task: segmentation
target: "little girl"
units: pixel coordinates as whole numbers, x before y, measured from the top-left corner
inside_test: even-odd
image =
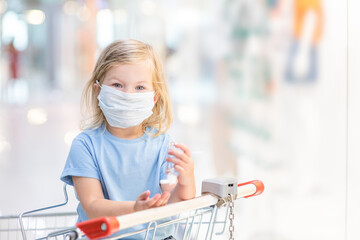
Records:
[[[105,216],[118,216],[183,200],[187,200],[195,197],[194,165],[189,148],[181,143],[174,146],[183,151],[168,150],[168,146],[172,141],[171,137],[166,133],[172,121],[171,105],[160,59],[151,46],[136,40],[124,40],[112,43],[102,52],[97,62],[91,78],[86,85],[82,97],[82,109],[88,116],[82,123],[82,132],[74,139],[63,171],[61,176],[61,180],[75,187],[76,193],[80,202],[77,209],[79,221]],[[170,186],[166,184],[160,184],[160,180],[166,179],[166,167],[168,162],[173,163],[178,175],[176,184]],[[166,229],[159,228],[156,232],[156,239],[167,238],[172,233],[166,233]],[[132,231],[147,227],[143,225],[130,229]],[[144,239],[140,234],[129,239]]]

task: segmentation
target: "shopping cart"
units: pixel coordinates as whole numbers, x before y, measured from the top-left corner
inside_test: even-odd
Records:
[[[228,230],[230,234],[230,239],[233,239],[234,225],[234,200],[258,195],[262,193],[264,189],[264,185],[261,181],[257,180],[239,184],[232,178],[216,178],[202,181],[202,195],[194,199],[166,205],[162,207],[154,208],[116,217],[104,217],[78,223],[69,227],[68,224],[60,229],[51,228],[54,230],[45,234],[38,238],[39,229],[35,227],[28,229],[24,226],[24,216],[32,216],[33,212],[38,212],[50,208],[45,208],[27,212],[20,215],[19,219],[20,227],[23,239],[100,239],[118,239],[138,235],[140,239],[156,239],[156,231],[169,226],[173,226],[173,231],[172,236],[176,239],[211,239],[215,235],[221,235],[225,232],[227,224],[229,225]],[[143,224],[147,224],[146,228],[121,234],[116,236],[112,235],[120,230],[124,230]],[[54,208],[66,204],[67,200],[67,194],[65,193],[66,199],[65,203],[50,207]],[[29,230],[33,236],[30,238],[28,234]],[[43,234],[45,230],[41,228],[40,233]],[[159,222],[163,218],[168,220]]]
[[[62,206],[68,205],[68,197],[67,188],[69,188],[67,184],[64,184],[63,189],[64,194],[65,198],[64,202],[59,204],[29,211],[24,212],[19,215],[0,216],[0,240],[21,240],[46,239],[48,235],[52,232],[69,227],[73,227],[76,222],[77,218],[77,212],[59,212]],[[51,212],[51,210],[55,210],[55,209],[59,211],[55,212]]]

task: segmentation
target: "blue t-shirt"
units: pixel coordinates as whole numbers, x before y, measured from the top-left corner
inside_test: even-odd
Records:
[[[64,169],[60,179],[70,185],[73,185],[72,176],[76,176],[93,178],[99,180],[101,184],[104,196],[107,199],[118,201],[135,201],[140,194],[147,190],[150,190],[150,197],[161,192],[160,183],[160,179],[166,179],[166,160],[168,144],[172,140],[168,134],[162,134],[156,137],[150,136],[149,132],[154,133],[155,129],[147,129],[147,133],[143,134],[140,138],[127,140],[119,138],[109,133],[104,125],[94,130],[86,130],[80,133],[73,141]],[[171,235],[170,228],[159,228],[156,232],[157,239],[164,238]],[[77,210],[79,216],[78,221],[89,220],[80,203],[79,204]],[[122,233],[147,228],[147,223],[124,231],[119,231]],[[144,234],[138,234],[125,239],[144,239]]]

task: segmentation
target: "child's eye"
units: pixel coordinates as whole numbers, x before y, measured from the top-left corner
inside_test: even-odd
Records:
[[[146,89],[142,86],[138,86],[137,85],[136,90],[143,90]]]
[[[114,83],[113,86],[117,88],[121,88],[122,86],[122,85],[118,83]]]

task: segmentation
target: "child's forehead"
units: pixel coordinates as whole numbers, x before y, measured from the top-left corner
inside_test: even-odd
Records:
[[[108,71],[115,68],[120,71],[127,71],[136,69],[137,70],[151,71],[152,73],[153,69],[152,64],[149,63],[149,61],[143,60],[142,61],[126,62],[120,62],[112,64],[108,70],[107,69],[107,73]]]
[[[145,72],[150,73],[152,72],[152,67],[151,69],[150,65],[145,62],[138,62],[134,63],[121,63],[112,65],[106,72],[123,72],[125,73],[135,71]]]
[[[112,66],[106,71],[105,76],[106,79],[112,78],[122,80],[135,80],[138,82],[152,82],[153,78],[153,70],[148,64],[142,63],[131,63],[129,64],[117,64]]]

